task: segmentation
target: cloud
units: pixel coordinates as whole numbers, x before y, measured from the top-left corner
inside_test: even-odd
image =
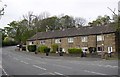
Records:
[[[112,9],[116,8],[117,11],[117,4],[118,0],[4,0],[3,4],[7,4],[7,8],[5,10],[5,14],[0,21],[0,27],[4,27],[5,26],[9,23],[14,20],[19,20],[23,17],[21,16],[24,15],[28,13],[29,11],[33,11],[34,14],[40,14],[40,13],[45,11],[49,12],[52,16],[55,15],[59,15],[64,13],[65,14],[71,15],[75,17],[82,17],[87,19],[88,21],[91,20],[95,19],[98,15],[106,15],[104,14],[110,15],[112,14],[110,10],[107,9],[107,7],[110,7]]]

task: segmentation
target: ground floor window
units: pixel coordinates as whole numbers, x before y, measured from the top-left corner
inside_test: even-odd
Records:
[[[112,47],[108,47],[108,53],[111,53],[112,51]]]
[[[35,43],[32,41],[28,43],[30,44],[28,45],[31,45]]]
[[[102,47],[97,47],[97,51],[104,51],[104,47],[100,46]]]
[[[82,47],[82,51],[85,52],[89,51],[88,50],[88,47]]]

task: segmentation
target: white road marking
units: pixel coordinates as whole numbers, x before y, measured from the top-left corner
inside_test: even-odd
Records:
[[[48,72],[47,73],[37,74],[40,75],[47,75],[51,74],[52,75],[56,75],[54,73]]]
[[[5,75],[8,75],[4,69],[2,68],[3,71]]]
[[[54,73],[50,73],[48,74],[55,75]]]
[[[93,74],[102,75],[108,75],[106,74],[100,73],[91,71],[85,70],[84,71],[84,72],[93,73]]]
[[[40,67],[36,65],[32,65],[35,67],[43,70],[47,70],[44,68]]]
[[[28,63],[23,61],[19,61],[26,64],[30,64]]]
[[[101,66],[99,67],[104,67],[109,68],[107,67],[112,68],[118,68],[118,66],[106,65],[94,64],[90,64],[92,65]]]
[[[64,75],[58,72],[54,72],[54,73],[60,75]]]
[[[106,65],[105,67],[117,68],[118,68],[118,66]]]

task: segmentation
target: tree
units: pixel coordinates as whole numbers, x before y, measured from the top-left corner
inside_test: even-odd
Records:
[[[5,11],[4,13],[4,9],[8,6],[5,4],[1,7],[3,8],[0,8],[0,19],[3,14],[4,16]],[[1,1],[0,1],[1,4],[3,2]]]
[[[67,15],[66,15],[62,17],[61,16],[60,21],[61,27],[65,29],[70,28],[76,27],[75,26],[75,22],[73,18],[74,17],[71,17]]]
[[[75,26],[77,27],[84,26],[86,24],[86,20],[85,19],[80,17],[76,17],[75,20]]]
[[[94,21],[87,23],[91,26],[100,26],[105,25],[109,23],[110,23],[110,17],[106,15],[105,14],[102,18],[102,16],[98,16],[96,20],[92,20]]]

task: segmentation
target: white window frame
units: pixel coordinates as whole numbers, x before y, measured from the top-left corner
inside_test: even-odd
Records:
[[[97,35],[97,41],[104,41],[104,36],[102,35]]]
[[[55,39],[55,43],[61,43],[61,39]]]
[[[109,46],[108,49],[108,53],[114,52],[113,51],[113,50],[112,46]]]
[[[83,47],[81,48],[83,52],[86,52],[88,51],[88,48],[89,47]],[[87,50],[87,51],[86,51],[86,50]]]
[[[68,43],[73,43],[74,42],[74,38],[73,37],[69,37],[71,38],[68,38]]]
[[[34,43],[35,42],[31,41],[30,40],[29,45],[33,45]]]
[[[81,39],[82,42],[88,42],[88,37],[86,36],[82,36]]]

